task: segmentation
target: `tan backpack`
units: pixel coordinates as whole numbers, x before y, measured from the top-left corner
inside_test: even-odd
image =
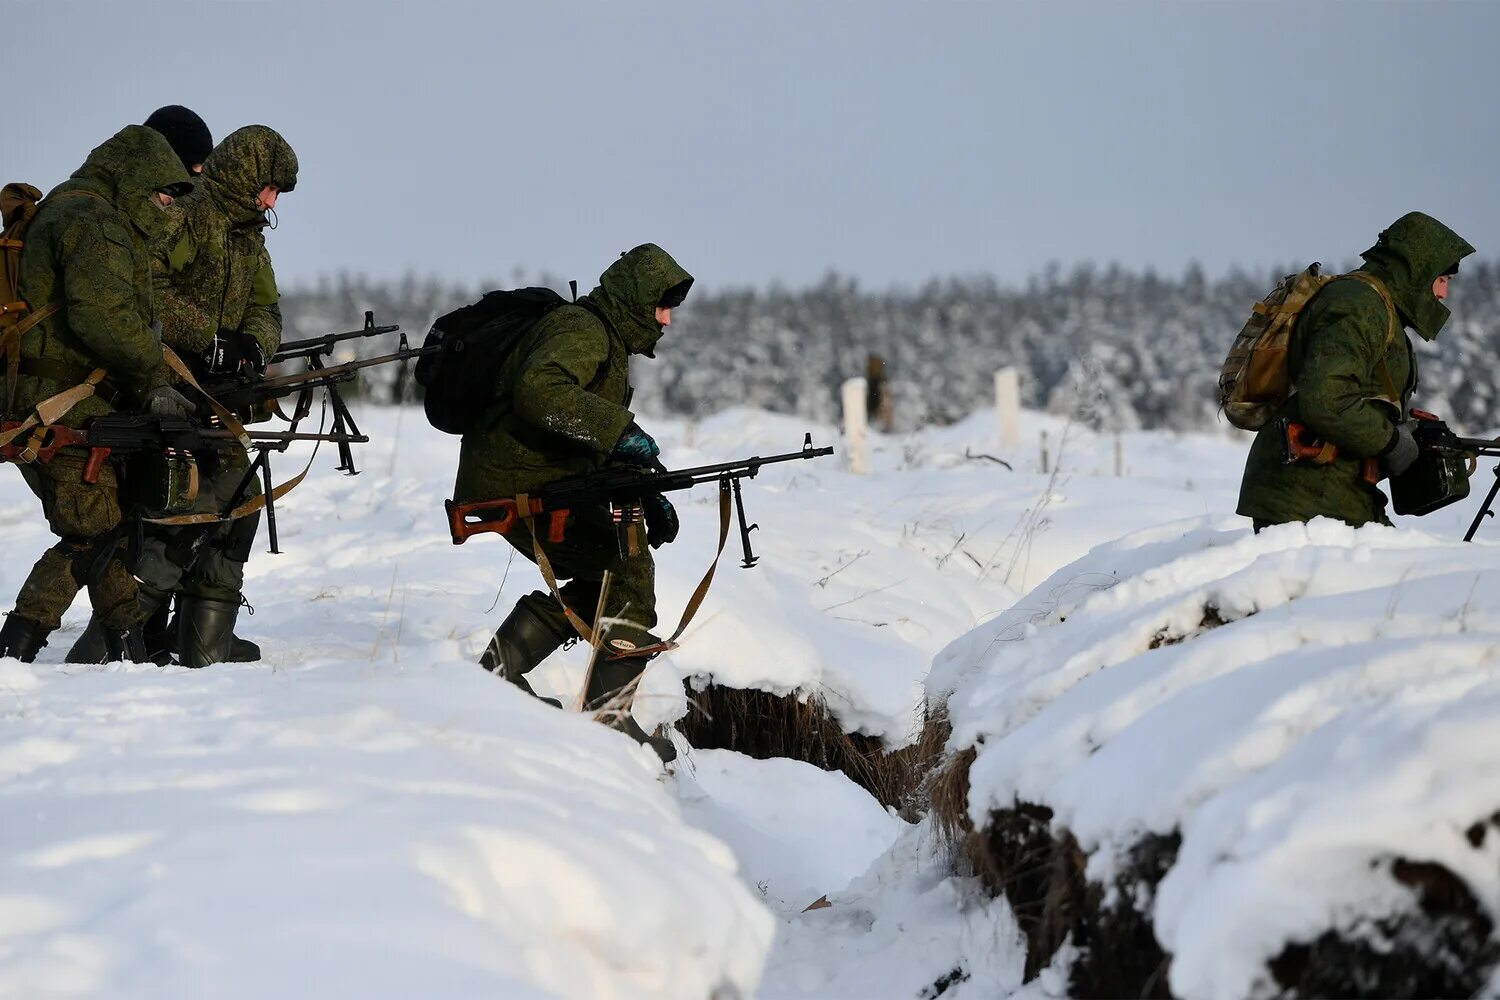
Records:
[[[1284,276],[1264,298],[1254,305],[1252,314],[1236,337],[1219,373],[1219,407],[1232,425],[1245,430],[1260,430],[1292,393],[1287,353],[1296,319],[1309,300],[1329,282],[1344,276],[1362,281],[1377,291],[1392,317],[1387,336],[1387,348],[1398,329],[1395,306],[1383,284],[1372,275],[1358,271],[1341,276],[1322,273],[1320,263],[1314,262],[1300,273]],[[1383,358],[1379,364],[1389,390],[1395,396]],[[1399,407],[1399,397],[1392,400]]]
[[[14,181],[0,188],[0,214],[4,227],[0,235],[0,356],[4,362],[6,387],[4,403],[6,411],[12,406],[20,358],[20,341],[27,330],[56,311],[57,306],[51,302],[34,311],[20,296],[18,289],[21,257],[25,233],[36,213],[43,192],[31,185]]]
[[[1321,264],[1315,262],[1301,272],[1283,277],[1265,297],[1254,305],[1252,314],[1236,337],[1221,368],[1219,378],[1219,405],[1231,425],[1246,430],[1259,430],[1290,395],[1290,381],[1287,354],[1291,331],[1302,308],[1334,276],[1321,274]]]

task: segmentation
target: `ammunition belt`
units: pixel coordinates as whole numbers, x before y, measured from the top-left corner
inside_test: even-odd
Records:
[[[18,370],[20,374],[53,382],[65,386],[77,385],[86,381],[94,369],[86,366],[76,365],[49,359],[35,358],[22,358],[19,362]],[[124,393],[121,387],[106,378],[96,385],[94,395],[114,407]]]

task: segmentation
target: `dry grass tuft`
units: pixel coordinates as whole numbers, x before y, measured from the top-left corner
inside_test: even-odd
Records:
[[[761,759],[783,757],[807,762],[826,770],[840,771],[909,821],[916,819],[925,805],[924,782],[942,753],[950,730],[945,715],[937,713],[925,720],[919,742],[891,753],[878,738],[845,733],[820,698],[806,699],[711,685],[691,697],[689,715],[678,724],[691,746],[707,749],[728,749]]]

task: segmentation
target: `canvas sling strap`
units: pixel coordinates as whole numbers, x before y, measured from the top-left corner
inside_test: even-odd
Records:
[[[1378,367],[1387,392],[1387,399],[1400,410],[1402,406],[1402,398],[1395,386],[1385,359],[1385,356],[1396,337],[1399,329],[1398,312],[1386,285],[1377,277],[1365,271],[1352,271],[1343,276],[1361,282],[1376,291],[1386,307],[1388,315],[1387,336]]]
[[[728,538],[731,520],[731,492],[729,483],[725,481],[720,483],[720,529],[718,545],[713,561],[690,598],[675,629],[669,638],[659,643],[630,650],[622,655],[639,656],[668,651],[677,647],[677,642],[701,606],[714,577]],[[597,648],[596,631],[599,625],[598,619],[592,629],[562,598],[555,574],[542,546],[532,515],[526,514],[524,518],[531,533],[534,557],[553,597],[563,609],[568,620],[580,637],[588,644]],[[518,511],[528,511],[531,505],[519,502],[525,497],[518,499]]]
[[[57,422],[82,401],[94,395],[96,385],[106,377],[106,369],[100,368],[92,371],[83,382],[39,402],[30,414],[15,427],[0,433],[0,446],[8,445],[29,431],[38,430]],[[34,453],[31,459],[23,459],[23,463],[35,458]]]
[[[144,518],[149,523],[172,526],[197,525],[232,521],[260,511],[269,503],[278,501],[302,483],[309,473],[321,442],[317,442],[304,469],[295,476],[265,493],[252,497],[225,513],[209,512],[163,516],[158,518]],[[251,441],[241,421],[229,410],[212,397],[198,382],[189,369],[170,347],[163,345],[163,355],[167,366],[205,398],[223,426],[234,434],[242,446],[249,450]]]

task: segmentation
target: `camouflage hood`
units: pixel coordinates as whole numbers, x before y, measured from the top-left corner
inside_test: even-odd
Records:
[[[103,196],[124,213],[147,238],[153,238],[164,231],[169,219],[154,196],[157,191],[170,190],[180,196],[193,190],[193,182],[178,157],[164,137],[154,130],[140,125],[130,125],[93,150],[80,168],[74,172],[69,180],[54,190],[53,194],[67,190],[87,190]]]
[[[1383,279],[1404,321],[1428,342],[1434,340],[1448,319],[1450,311],[1432,292],[1433,282],[1475,251],[1474,247],[1436,219],[1419,212],[1412,212],[1403,216],[1380,234],[1376,245],[1360,255],[1366,262],[1365,269]]]
[[[265,213],[256,206],[256,198],[267,185],[275,185],[282,194],[293,191],[297,179],[298,163],[296,155],[288,143],[274,130],[264,125],[250,125],[239,129],[224,138],[204,161],[202,179],[203,187],[219,204],[226,215],[237,225],[265,223]]]
[[[679,303],[694,280],[670,255],[654,244],[642,244],[625,253],[601,275],[600,284],[587,296],[607,317],[631,353],[654,357],[654,348],[664,331],[656,321],[655,310],[669,291],[681,292],[673,297]]]

